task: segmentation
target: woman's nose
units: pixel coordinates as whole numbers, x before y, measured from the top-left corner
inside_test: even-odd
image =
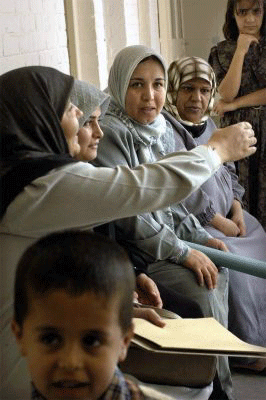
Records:
[[[154,98],[154,90],[152,86],[146,86],[143,90],[143,91],[142,95],[145,100],[150,100]]]
[[[77,118],[81,118],[83,116],[83,112],[77,107],[76,108],[76,112]]]
[[[102,138],[104,135],[104,134],[98,122],[98,120],[95,124],[93,131],[93,136],[97,138],[102,139]]]
[[[192,99],[197,101],[200,100],[201,100],[201,94],[200,90],[196,89],[192,91],[191,94]]]

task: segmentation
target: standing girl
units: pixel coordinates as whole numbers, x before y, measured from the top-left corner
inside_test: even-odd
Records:
[[[225,40],[219,43],[211,49],[209,61],[215,72],[218,85],[218,91],[221,97],[214,107],[214,111],[221,117],[221,126],[227,126],[242,121],[248,121],[252,124],[257,140],[257,153],[249,159],[245,159],[238,163],[238,171],[240,178],[240,182],[246,191],[244,203],[249,212],[257,218],[266,230],[266,99],[266,45],[265,0],[228,0],[227,9],[223,29]]]

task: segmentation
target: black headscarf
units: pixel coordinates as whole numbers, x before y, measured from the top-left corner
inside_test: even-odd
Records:
[[[52,169],[75,161],[69,153],[68,146],[60,122],[67,104],[74,81],[73,77],[62,73],[50,67],[35,66],[21,68],[7,72],[0,77],[0,170],[1,206],[0,211],[2,216],[10,203],[23,189],[27,185],[35,179],[47,173]]]

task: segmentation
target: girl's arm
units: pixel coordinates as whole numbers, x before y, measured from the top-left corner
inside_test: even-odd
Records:
[[[249,107],[255,106],[266,105],[266,88],[264,88],[240,97],[233,99],[233,101],[229,102],[225,102],[224,100],[220,100],[214,105],[213,110],[216,113],[220,116],[223,116],[225,112],[234,111],[240,108]]]
[[[223,101],[228,103],[232,102],[237,95],[238,94],[241,83],[242,67],[243,69],[244,58],[249,49],[251,42],[259,42],[254,36],[245,34],[240,34],[237,41],[237,47],[229,68],[224,78],[221,82],[218,88],[218,91]]]
[[[264,88],[240,97],[236,99],[232,102],[235,108],[233,109],[236,109],[246,107],[257,106],[262,105],[266,105],[266,88]]]

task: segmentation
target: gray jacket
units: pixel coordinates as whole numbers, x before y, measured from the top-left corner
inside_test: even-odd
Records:
[[[193,215],[188,213],[186,209],[183,205],[178,203],[167,207],[158,211],[139,214],[137,216],[115,221],[117,239],[145,258],[148,263],[167,259],[177,263],[182,262],[186,256],[189,248],[183,241],[184,240],[203,244],[211,237],[199,223],[197,219]],[[126,165],[131,167],[135,167],[141,164],[153,162],[162,157],[168,153],[174,152],[175,143],[174,138],[174,133],[169,123],[166,133],[159,138],[155,137],[142,135],[136,124],[119,108],[112,101],[106,115],[101,123],[101,127],[104,133],[104,137],[100,144],[98,151],[98,156],[95,164],[99,166],[104,166],[113,167],[119,165]]]

